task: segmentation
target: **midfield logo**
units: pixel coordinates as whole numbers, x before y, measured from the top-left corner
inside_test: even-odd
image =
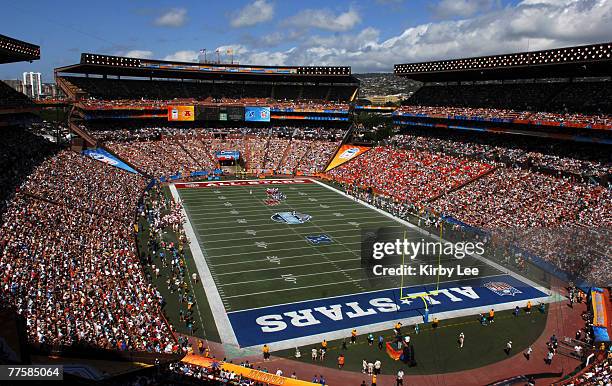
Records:
[[[484,284],[484,287],[488,289],[496,294],[500,296],[514,296],[517,294],[521,294],[522,292],[514,287],[504,282],[488,282]]]

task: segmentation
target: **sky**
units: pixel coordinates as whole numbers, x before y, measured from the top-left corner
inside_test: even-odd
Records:
[[[207,49],[207,58],[217,60],[215,50],[219,49],[221,61],[230,61],[229,51],[233,52],[233,60],[242,64],[277,65],[350,65],[354,73],[373,72],[391,72],[394,64],[515,52],[612,41],[612,0],[372,0],[368,1],[332,0],[293,1],[289,0],[162,1],[124,0],[89,1],[55,0],[0,0],[3,11],[0,15],[0,33],[41,46],[41,61],[0,65],[0,79],[17,79],[23,71],[42,72],[44,82],[52,81],[54,68],[79,62],[82,52],[168,60],[197,61],[202,49]]]

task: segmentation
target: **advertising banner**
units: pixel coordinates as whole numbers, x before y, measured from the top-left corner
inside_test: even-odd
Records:
[[[236,160],[240,158],[240,152],[238,151],[225,150],[223,151],[219,151],[215,152],[215,156],[217,160],[221,161],[230,160]]]
[[[195,117],[194,106],[168,106],[168,121],[194,121]]]
[[[365,146],[349,145],[346,144],[341,146],[337,152],[334,157],[325,170],[326,172],[343,164],[361,155],[370,150],[370,147]]]
[[[96,160],[127,171],[133,173],[137,174],[138,172],[124,162],[120,160],[113,155],[102,148],[97,148],[90,150],[84,150],[83,154],[92,158]]]
[[[259,106],[255,107],[249,106],[245,106],[245,121],[260,122],[270,122],[270,107],[261,107]]]

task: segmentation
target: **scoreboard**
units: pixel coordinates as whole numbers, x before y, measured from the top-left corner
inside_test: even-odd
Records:
[[[244,107],[240,106],[195,106],[195,121],[244,121]]]

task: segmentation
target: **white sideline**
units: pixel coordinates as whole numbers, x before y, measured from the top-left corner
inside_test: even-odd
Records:
[[[238,342],[216,285],[201,248],[199,241],[194,231],[187,213],[183,206],[182,213],[186,220],[184,225],[184,229],[189,241],[189,246],[192,255],[195,262],[199,277],[209,303],[219,335],[221,343],[238,346]],[[170,184],[169,188],[175,202],[180,202],[180,196],[174,184]]]

